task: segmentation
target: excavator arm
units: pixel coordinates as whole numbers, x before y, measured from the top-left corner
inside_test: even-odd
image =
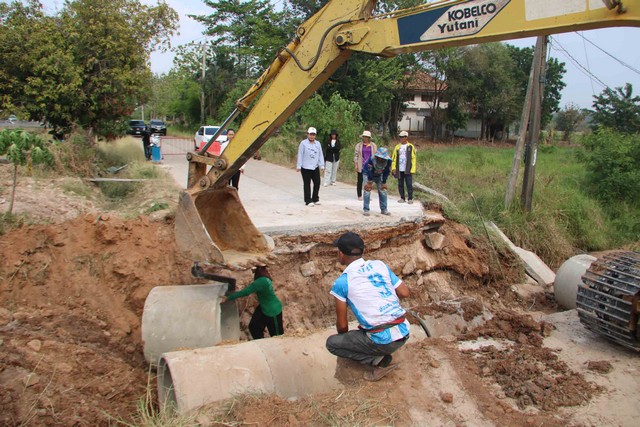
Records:
[[[242,205],[235,189],[227,186],[227,182],[239,169],[308,98],[356,51],[387,57],[405,53],[572,31],[619,26],[640,26],[640,0],[441,0],[412,8],[373,16],[376,0],[332,0],[298,28],[295,39],[279,53],[271,65],[242,98],[237,101],[236,109],[224,124],[223,129],[241,111],[249,111],[234,139],[219,157],[211,157],[205,154],[217,135],[200,151],[188,154],[189,166],[188,188],[181,193],[179,207],[176,217],[176,235],[179,247],[194,260],[229,266],[245,267],[258,262],[265,262],[271,248],[270,242],[252,223]]]

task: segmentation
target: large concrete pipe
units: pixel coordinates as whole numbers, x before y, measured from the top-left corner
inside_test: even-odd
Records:
[[[160,405],[174,405],[178,411],[183,414],[207,404],[226,399],[242,393],[274,393],[284,398],[300,397],[311,394],[328,392],[334,389],[342,388],[341,377],[337,371],[338,367],[337,358],[328,352],[325,347],[326,338],[335,332],[334,328],[302,338],[283,336],[228,345],[162,354],[158,364],[158,393]],[[422,339],[426,336],[421,328],[412,326],[410,340]]]
[[[224,340],[239,340],[240,334],[239,317],[235,301],[230,301],[221,305],[218,300],[226,293],[228,285],[223,283],[213,283],[204,285],[164,286],[153,288],[146,299],[143,311],[141,328],[145,359],[154,366],[162,353],[184,349],[204,348],[212,346]]]
[[[569,309],[575,309],[578,289],[578,287],[582,282],[582,277],[592,264],[598,258],[585,254],[575,256],[564,262],[557,272],[554,284],[554,293],[556,301],[563,307]]]

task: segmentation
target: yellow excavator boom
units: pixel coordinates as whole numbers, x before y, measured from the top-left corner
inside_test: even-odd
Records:
[[[332,0],[298,28],[295,39],[279,53],[271,65],[241,99],[236,104],[238,109],[225,123],[230,122],[238,111],[249,111],[234,139],[218,158],[205,155],[207,147],[198,152],[188,154],[189,166],[188,189],[181,193],[176,222],[176,233],[179,247],[194,260],[240,267],[263,261],[271,248],[269,241],[252,223],[242,205],[235,189],[227,186],[227,182],[239,169],[302,104],[356,51],[387,57],[405,53],[557,33],[615,26],[640,26],[640,0],[443,0],[380,15],[373,15],[376,0]]]

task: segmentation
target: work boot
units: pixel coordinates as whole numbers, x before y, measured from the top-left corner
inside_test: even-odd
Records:
[[[364,373],[363,378],[368,381],[378,381],[392,371],[396,369],[399,365],[398,364],[394,364],[386,367],[373,367],[368,371]]]

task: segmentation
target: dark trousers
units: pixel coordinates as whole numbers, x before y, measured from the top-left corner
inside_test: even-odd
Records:
[[[357,194],[358,198],[362,197],[363,181],[363,174],[362,172],[358,172],[357,175]]]
[[[320,172],[319,168],[312,170],[302,168],[301,172],[303,180],[303,184],[304,198],[305,204],[314,203],[319,201],[319,189],[321,180],[320,179]],[[311,182],[313,182],[313,194],[311,191]]]
[[[378,356],[390,355],[405,344],[406,339],[392,342],[388,344],[377,344],[373,342],[363,330],[352,330],[345,333],[329,336],[326,342],[326,347],[329,352],[337,356],[354,360],[367,365],[372,365]]]
[[[231,178],[229,181],[229,184],[237,189],[239,189],[239,181],[241,173],[241,171],[237,171]]]
[[[255,310],[249,324],[249,330],[251,335],[254,340],[264,338],[264,329],[267,329],[271,337],[281,335],[285,332],[284,331],[282,320],[282,312],[275,317],[266,316],[262,311],[259,305]]]
[[[407,190],[408,200],[413,200],[412,174],[408,174],[404,172],[399,172],[398,183],[398,189],[401,199],[405,200],[405,183]]]
[[[143,141],[144,154],[146,159],[149,160],[150,160],[152,156],[150,142],[145,142]]]

